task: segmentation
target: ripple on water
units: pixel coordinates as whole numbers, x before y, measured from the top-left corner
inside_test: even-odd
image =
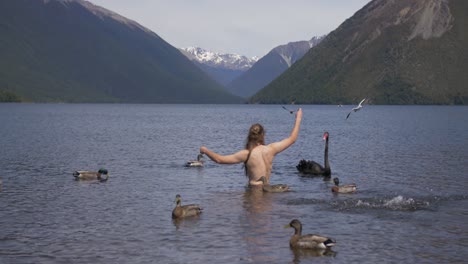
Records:
[[[315,199],[308,199],[304,198],[294,199],[287,202],[288,205],[317,205],[328,206],[339,211],[351,211],[361,209],[367,209],[372,210],[377,209],[381,210],[402,211],[434,210],[437,205],[442,202],[464,200],[468,199],[468,195],[453,195],[445,197],[438,196],[416,197],[415,198],[409,197],[405,197],[401,195],[387,198],[372,197],[374,198],[351,198],[335,200]]]
[[[332,106],[303,106],[304,117],[300,136],[296,144],[276,157],[271,182],[289,184],[294,191],[288,193],[260,195],[246,191],[242,165],[224,166],[208,161],[204,168],[185,168],[183,163],[196,157],[202,143],[223,154],[243,147],[246,132],[252,123],[261,122],[267,129],[267,141],[272,142],[284,138],[290,131],[293,119],[278,106],[266,105],[183,105],[22,104],[18,105],[0,104],[1,114],[0,161],[2,188],[0,195],[0,263],[54,263],[58,262],[87,263],[213,263],[288,263],[293,262],[376,263],[385,260],[396,263],[421,262],[462,262],[468,258],[466,248],[468,195],[455,195],[466,192],[467,122],[458,121],[468,116],[468,107],[439,107],[369,106],[357,117],[344,122],[343,114]],[[319,178],[299,177],[295,166],[301,158],[323,160],[323,142],[321,138],[325,129],[331,132],[330,159],[333,172],[343,183],[354,182],[360,187],[357,193],[349,195],[333,195],[330,191],[332,184]],[[303,221],[305,233],[317,233],[332,237],[338,241],[333,259],[292,252],[287,244],[293,230],[281,228],[295,217]],[[205,209],[201,217],[173,224],[171,217],[175,196],[179,192],[187,203],[200,203]],[[74,181],[71,173],[75,170],[93,170],[102,166],[110,171],[110,180],[104,183]]]

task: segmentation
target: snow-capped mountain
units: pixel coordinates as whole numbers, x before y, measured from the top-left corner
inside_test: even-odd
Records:
[[[212,78],[222,85],[226,85],[239,76],[251,68],[253,64],[258,61],[258,57],[249,58],[245,56],[234,54],[227,54],[208,51],[198,47],[179,48],[182,54],[183,54]]]
[[[258,57],[249,58],[245,56],[234,54],[219,53],[205,50],[201,48],[197,47],[189,47],[185,48],[181,48],[183,54],[189,58],[190,60],[194,60],[203,64],[213,67],[235,70],[241,70],[245,71],[252,67],[253,64],[258,61]]]
[[[252,96],[288,69],[293,64],[300,59],[312,48],[321,42],[326,36],[319,36],[308,40],[293,42],[275,47],[266,55],[259,60],[254,66],[227,85],[225,88],[233,94],[246,98]]]

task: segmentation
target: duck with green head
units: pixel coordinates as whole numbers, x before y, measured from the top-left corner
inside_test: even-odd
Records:
[[[181,203],[181,197],[178,193],[176,196],[176,205],[172,212],[172,218],[175,219],[179,219],[187,217],[195,216],[201,214],[203,209],[197,204],[193,204],[183,205]]]
[[[201,153],[197,155],[197,160],[191,160],[187,162],[185,166],[188,167],[203,167],[204,163],[203,156],[204,158],[203,153],[202,155]]]
[[[302,226],[301,222],[297,219],[293,219],[289,224],[284,227],[287,228],[292,227],[295,231],[294,235],[290,239],[290,247],[293,249],[328,249],[335,245],[336,241],[331,238],[319,235],[314,234],[310,234],[302,235]]]

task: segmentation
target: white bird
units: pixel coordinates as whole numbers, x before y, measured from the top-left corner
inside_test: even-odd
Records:
[[[362,103],[367,99],[365,98],[357,105],[359,106],[354,107],[348,114],[346,118],[347,120],[348,118],[352,112],[356,112],[360,110],[362,107]]]

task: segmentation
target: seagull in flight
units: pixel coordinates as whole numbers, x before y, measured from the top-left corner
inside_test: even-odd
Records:
[[[296,111],[298,110],[291,110],[283,106],[282,107],[282,108],[290,112],[290,114],[292,114]]]
[[[352,109],[348,114],[346,118],[347,120],[348,118],[352,112],[356,112],[360,110],[362,107],[362,103],[368,98],[365,98],[358,104],[359,105],[353,108]]]

